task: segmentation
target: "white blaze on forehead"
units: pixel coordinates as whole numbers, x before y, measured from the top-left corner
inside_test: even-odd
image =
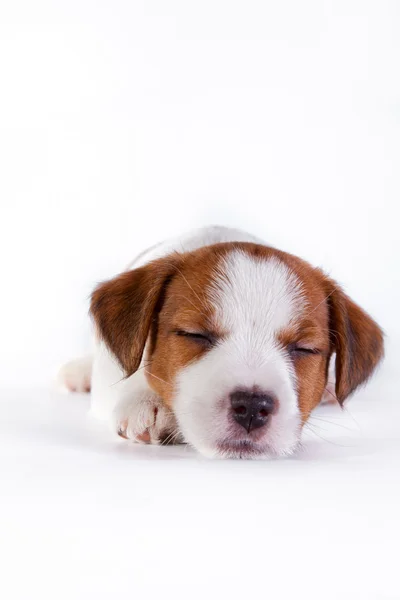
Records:
[[[241,250],[234,250],[223,259],[214,275],[214,280],[210,288],[212,300],[216,310],[215,315],[219,326],[228,334],[236,334],[247,339],[250,334],[253,342],[257,340],[264,343],[273,339],[276,333],[283,329],[302,313],[306,303],[301,284],[296,275],[290,270],[288,266],[276,257],[266,259],[252,256]]]

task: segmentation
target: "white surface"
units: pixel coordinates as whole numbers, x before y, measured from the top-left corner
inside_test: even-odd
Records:
[[[399,9],[397,0],[375,2],[304,0],[229,2],[225,0],[184,1],[3,0],[0,5],[0,98],[1,304],[0,384],[4,389],[0,412],[1,507],[0,516],[0,597],[5,600],[135,598],[248,598],[399,599],[399,389],[398,364],[400,287],[398,217],[400,146]],[[208,462],[181,448],[130,448],[86,423],[87,399],[51,396],[43,391],[61,363],[81,353],[88,344],[87,297],[96,281],[112,275],[148,245],[192,227],[215,222],[244,228],[327,269],[381,323],[388,335],[388,357],[384,369],[362,396],[347,406],[362,429],[360,433],[349,416],[322,409],[338,426],[317,421],[320,435],[332,441],[313,440],[297,458],[269,463]]]
[[[291,459],[271,461],[211,461],[200,457],[186,447],[152,447],[133,445],[114,437],[87,417],[88,398],[39,392],[3,392],[0,413],[1,508],[0,515],[2,575],[0,579],[0,596],[8,600],[43,599],[179,598],[185,599],[270,597],[275,598],[363,600],[400,598],[398,567],[400,484],[400,405],[397,385],[382,371],[372,385],[348,403],[345,413],[335,406],[320,407],[310,422],[316,434],[306,436],[303,450]]]

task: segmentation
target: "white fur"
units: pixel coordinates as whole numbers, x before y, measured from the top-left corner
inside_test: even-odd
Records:
[[[297,317],[305,306],[300,283],[284,264],[274,258],[267,261],[253,258],[248,254],[235,250],[221,264],[209,291],[216,309],[216,321],[225,333],[223,340],[203,358],[187,367],[179,376],[178,392],[174,405],[179,424],[185,438],[205,455],[214,456],[218,454],[216,443],[230,437],[235,427],[230,412],[230,395],[235,389],[256,387],[278,398],[279,406],[278,412],[270,417],[271,421],[262,440],[258,440],[260,447],[265,446],[264,455],[279,455],[289,453],[296,447],[299,438],[300,422],[294,373],[286,353],[277,342],[277,334]],[[244,438],[248,435],[240,428],[235,434]]]

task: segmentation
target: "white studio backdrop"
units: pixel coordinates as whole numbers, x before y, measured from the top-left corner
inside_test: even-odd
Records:
[[[382,325],[388,334],[389,360],[395,361],[389,350],[400,337],[399,309],[400,297],[398,214],[400,149],[400,7],[397,1],[297,0],[229,2],[225,0],[181,1],[80,0],[38,1],[4,0],[0,6],[0,94],[1,310],[0,383],[3,387],[47,385],[61,362],[85,351],[89,347],[88,294],[95,283],[114,274],[146,246],[186,229],[214,222],[244,228],[327,269]]]

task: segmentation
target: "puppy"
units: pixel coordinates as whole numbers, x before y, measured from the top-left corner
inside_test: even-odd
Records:
[[[294,256],[267,246],[260,240],[244,232],[221,227],[207,227],[174,240],[162,243],[141,254],[123,273],[97,287],[92,294],[90,311],[95,324],[96,336],[94,356],[70,363],[61,370],[61,380],[70,390],[87,391],[91,387],[91,411],[98,417],[109,420],[116,433],[130,440],[146,443],[186,442],[207,457],[259,458],[292,454],[299,442],[302,427],[323,397],[327,382],[330,361],[335,354],[336,396],[340,404],[370,377],[383,355],[383,335],[378,325],[319,269]]]

